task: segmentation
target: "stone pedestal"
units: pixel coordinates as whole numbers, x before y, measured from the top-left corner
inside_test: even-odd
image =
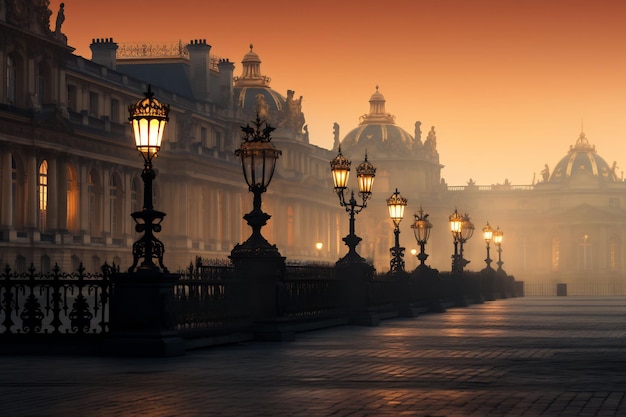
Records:
[[[231,252],[230,257],[235,267],[235,274],[237,279],[245,283],[246,287],[246,295],[245,302],[248,307],[253,325],[253,332],[256,340],[267,341],[291,341],[295,339],[295,332],[281,316],[284,306],[284,291],[282,291],[282,279],[285,273],[285,258],[280,255],[277,250],[265,253],[259,256],[236,249]]]
[[[380,316],[369,308],[368,281],[373,277],[374,271],[374,267],[364,262],[338,262],[335,267],[337,277],[341,282],[342,293],[345,301],[346,311],[349,316],[351,324],[369,326],[376,326],[380,324]]]
[[[163,273],[157,270],[138,270],[132,273],[120,273],[112,275],[112,288],[110,308],[110,330],[106,345],[106,349],[110,354],[122,356],[177,356],[184,355],[185,349],[184,341],[179,335],[175,328],[176,320],[174,301],[174,284],[179,275]]]
[[[485,301],[492,301],[496,299],[495,295],[496,281],[496,271],[490,267],[486,267],[480,271],[480,277],[483,295]]]

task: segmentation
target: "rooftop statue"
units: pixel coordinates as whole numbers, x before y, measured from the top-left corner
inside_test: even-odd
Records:
[[[550,172],[548,164],[546,163],[543,170],[542,169],[541,173],[543,180],[543,182],[548,182],[550,174]]]
[[[339,148],[340,144],[340,125],[336,122],[334,122],[333,127],[333,135],[334,137],[333,150],[337,150]]]

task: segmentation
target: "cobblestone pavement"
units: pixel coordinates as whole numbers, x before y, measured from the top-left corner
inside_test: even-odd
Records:
[[[626,298],[536,297],[500,300],[416,318],[387,320],[377,327],[346,326],[298,334],[296,342],[280,343],[252,342],[192,351],[183,357],[151,359],[72,357],[0,356],[0,416],[7,416],[308,416],[410,416],[433,417],[480,416],[626,416]]]

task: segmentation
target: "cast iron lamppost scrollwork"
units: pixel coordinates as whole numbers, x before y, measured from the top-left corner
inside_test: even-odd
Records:
[[[493,233],[493,239],[495,246],[496,244],[498,255],[498,260],[497,264],[498,266],[497,271],[503,271],[502,267],[503,263],[501,257],[501,253],[502,251],[501,246],[503,238],[503,232],[497,227],[495,231]]]
[[[149,86],[144,98],[140,100],[135,104],[129,106],[129,120],[132,125],[136,148],[144,158],[144,167],[141,177],[144,183],[143,210],[130,214],[136,223],[135,230],[139,233],[145,234],[133,244],[133,263],[128,272],[133,272],[136,266],[138,271],[159,271],[159,266],[163,273],[168,273],[167,268],[163,265],[164,245],[154,234],[161,231],[161,222],[166,214],[153,208],[153,191],[152,184],[156,175],[151,162],[157,155],[160,149],[164,130],[169,119],[168,115],[170,109],[169,105],[162,104],[154,98],[154,94]],[[137,267],[140,257],[143,258],[143,262]],[[156,258],[158,265],[153,262]]]
[[[432,225],[428,220],[429,215],[424,212],[421,206],[420,207],[419,214],[414,214],[414,224],[410,226],[413,228],[415,238],[417,243],[420,247],[420,253],[416,256],[420,262],[418,269],[426,268],[425,261],[429,256],[425,253],[425,246],[429,238]]]
[[[402,196],[396,187],[395,192],[386,200],[389,212],[389,215],[394,224],[394,229],[395,243],[394,247],[390,248],[391,257],[390,266],[390,272],[393,273],[403,272],[405,269],[404,253],[405,247],[400,247],[399,238],[400,232],[399,225],[403,218],[405,208],[407,204],[407,199]]]
[[[494,235],[494,231],[492,227],[490,225],[488,221],[487,224],[483,227],[482,231],[483,233],[483,237],[486,243],[486,253],[487,255],[485,261],[487,266],[485,267],[488,269],[492,269],[491,266],[492,259],[490,257],[490,244],[493,239]]]
[[[282,153],[271,142],[271,132],[276,129],[266,122],[261,120],[258,114],[252,126],[248,123],[245,127],[241,127],[243,133],[242,137],[243,141],[239,149],[235,150],[235,155],[240,158],[244,177],[249,189],[253,194],[253,210],[243,217],[252,229],[252,235],[242,244],[236,245],[232,251],[232,255],[241,256],[281,257],[275,245],[271,245],[261,234],[261,229],[272,216],[261,210],[262,201],[261,194],[266,192],[274,174],[277,160]]]
[[[355,234],[355,216],[367,206],[367,201],[371,196],[373,180],[374,180],[376,169],[367,159],[367,152],[365,155],[365,160],[356,168],[359,193],[361,200],[361,204],[357,203],[353,190],[349,190],[350,198],[346,201],[345,194],[350,170],[351,162],[342,155],[340,147],[339,153],[330,163],[334,186],[334,189],[340,201],[340,205],[346,209],[350,216],[350,230],[348,235],[342,239],[349,248],[348,253],[336,263],[338,264],[349,263],[362,263],[366,261],[356,251],[356,247],[362,239]]]

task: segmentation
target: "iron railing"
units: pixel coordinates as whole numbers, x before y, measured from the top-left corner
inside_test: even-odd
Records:
[[[340,283],[335,274],[335,266],[322,264],[292,264],[286,266],[285,276],[278,284],[277,292],[278,310],[279,314],[288,318],[309,319],[326,317],[335,314],[343,308]]]
[[[176,318],[176,328],[183,337],[192,337],[219,334],[245,328],[250,325],[250,318],[246,303],[246,290],[245,283],[235,279],[235,268],[229,261],[219,260],[204,260],[197,257],[195,265],[191,264],[186,271],[182,271],[180,279],[174,284],[174,294]]]
[[[108,332],[108,322],[110,283],[111,276],[116,270],[115,266],[104,265],[98,274],[85,273],[85,269],[81,263],[75,272],[69,273],[62,272],[56,263],[49,273],[38,273],[33,265],[25,273],[18,273],[6,265],[0,276],[0,335],[23,334],[33,335],[42,334],[75,334],[79,335],[96,334],[104,334]]]

